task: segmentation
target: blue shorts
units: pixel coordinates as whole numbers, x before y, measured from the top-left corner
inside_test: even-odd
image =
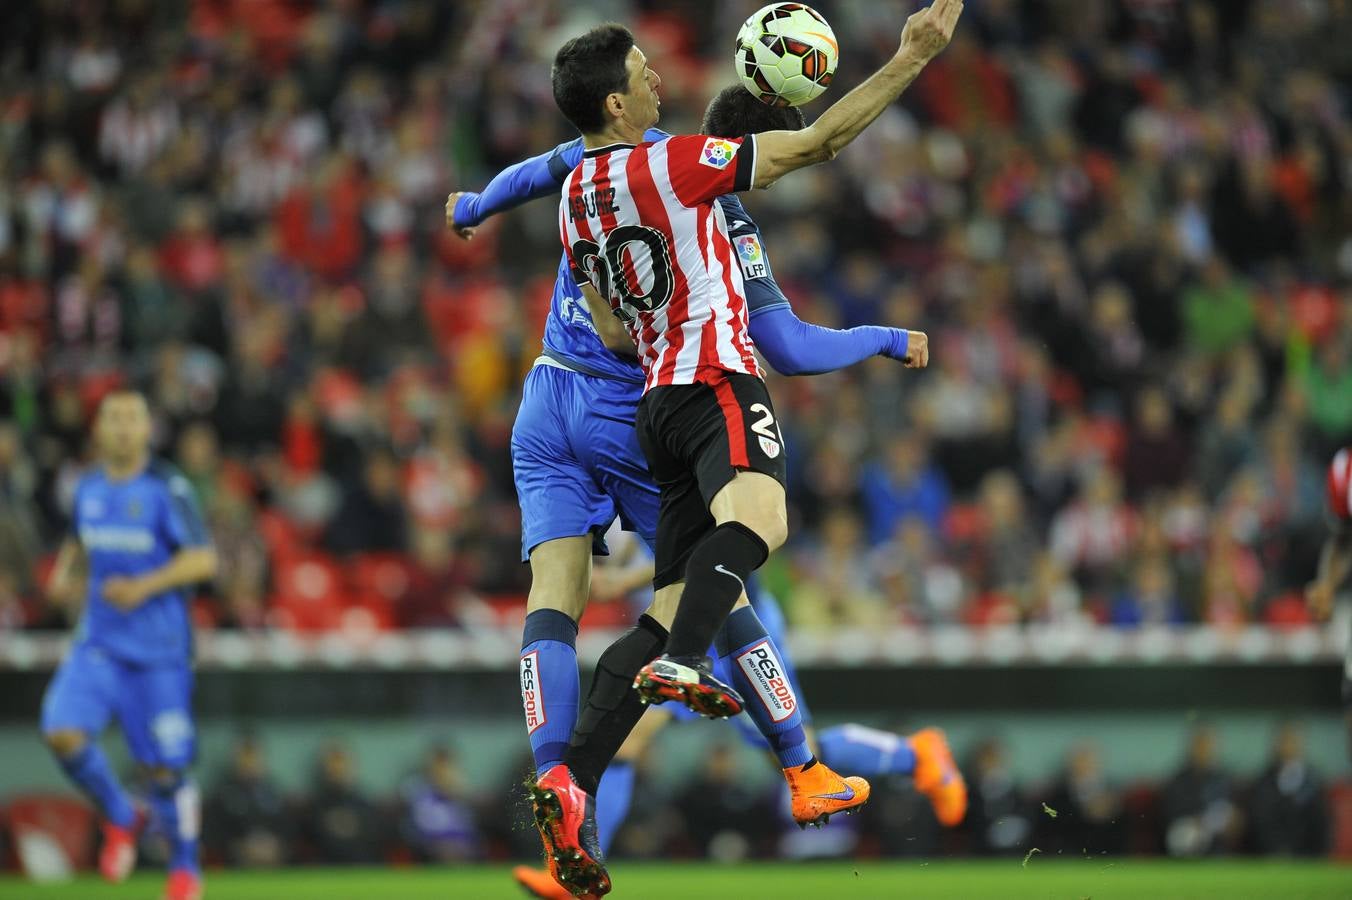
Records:
[[[521,404],[513,427],[511,445],[514,480],[522,516],[522,559],[527,561],[533,548],[548,540],[593,534],[599,554],[606,552],[602,536],[617,515],[626,530],[637,532],[650,547],[655,543],[659,503],[658,491],[637,440],[634,421],[643,386],[589,375],[552,365],[537,364],[526,377]]]
[[[190,765],[195,756],[196,738],[191,711],[193,672],[188,664],[137,665],[116,659],[98,647],[78,642],[58,669],[44,696],[41,717],[42,733],[66,730],[80,731],[95,739],[116,716],[134,761],[146,765],[182,769]]]
[[[798,702],[798,709],[804,725],[811,725],[811,716],[786,643],[786,621],[782,611],[773,595],[759,586],[753,577],[747,584],[748,596],[760,620],[779,651],[779,656],[785,676],[792,686]],[[750,716],[744,714],[731,718],[744,741],[752,747],[769,751],[769,747]],[[727,684],[734,684],[731,663],[715,657],[715,675]],[[681,704],[669,704],[667,707],[678,721],[699,720],[700,716]]]

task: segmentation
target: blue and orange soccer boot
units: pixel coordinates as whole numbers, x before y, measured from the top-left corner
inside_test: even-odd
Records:
[[[663,655],[649,663],[638,672],[634,685],[643,703],[659,704],[673,700],[678,701],[697,714],[709,718],[726,718],[739,714],[743,708],[743,701],[739,693],[714,676],[712,662],[708,656],[674,657]]]
[[[830,816],[839,813],[852,814],[868,801],[871,789],[869,783],[861,777],[855,776],[842,777],[817,759],[804,766],[793,766],[782,770],[791,792],[791,809],[794,820],[804,829],[810,824],[818,828],[828,823]]]
[[[925,795],[931,804],[938,820],[944,826],[955,827],[965,819],[968,802],[965,780],[955,763],[945,736],[938,728],[926,728],[907,738],[915,754],[914,784],[917,791]]]
[[[536,822],[544,847],[546,864],[553,879],[575,897],[600,897],[610,892],[611,882],[605,867],[597,836],[594,799],[577,785],[567,765],[559,764],[550,769],[528,788]]]

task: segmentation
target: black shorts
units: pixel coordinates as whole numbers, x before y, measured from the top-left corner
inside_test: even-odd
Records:
[[[776,479],[782,485],[786,483],[785,448],[767,389],[761,378],[739,373],[727,373],[716,383],[661,386],[648,390],[639,403],[636,422],[639,441],[660,491],[660,510],[656,536],[654,588],[659,588],[683,580],[688,559],[696,543],[716,525],[708,509],[713,498],[740,470],[760,472]]]

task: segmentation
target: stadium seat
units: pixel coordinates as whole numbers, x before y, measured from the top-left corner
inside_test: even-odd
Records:
[[[272,615],[277,625],[291,630],[306,631],[332,630],[339,627],[346,604],[346,593],[340,565],[331,556],[314,550],[307,550],[277,561],[274,578],[275,597],[271,604]]]
[[[335,559],[319,551],[309,550],[300,552],[287,559],[279,561],[276,567],[275,586],[278,593],[285,596],[313,600],[341,593],[344,585],[341,568]]]
[[[342,596],[336,593],[322,597],[314,598],[279,595],[270,599],[268,618],[270,624],[284,630],[309,633],[337,630],[341,625],[345,607]]]
[[[397,624],[392,608],[389,604],[378,598],[366,597],[349,601],[340,614],[338,628],[348,635],[358,636],[393,630]]]
[[[600,603],[592,602],[588,607],[579,624],[579,629],[602,628],[621,628],[633,625],[636,617],[628,604],[624,602],[612,602]]]
[[[87,804],[69,795],[37,793],[13,797],[0,814],[0,825],[5,825],[13,843],[13,854],[21,869],[33,880],[50,880],[65,877],[74,872],[90,868],[94,859],[94,812]]]
[[[306,543],[300,531],[291,521],[278,511],[270,509],[263,509],[258,513],[255,522],[258,531],[268,548],[270,557],[279,563],[296,555],[305,549]]]
[[[375,600],[390,606],[397,606],[407,595],[412,583],[412,565],[406,557],[395,553],[369,553],[358,555],[347,564],[347,583],[350,590],[364,599]]]
[[[524,617],[526,601],[527,597],[517,594],[497,595],[485,597],[484,602],[493,612],[500,624],[507,625],[521,622]]]

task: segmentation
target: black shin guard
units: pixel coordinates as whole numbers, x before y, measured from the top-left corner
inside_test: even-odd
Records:
[[[674,620],[666,653],[673,657],[705,656],[714,637],[744,589],[745,579],[765,562],[769,552],[766,543],[754,532],[739,522],[727,522],[715,529],[694,550],[687,565],[685,584]]]
[[[667,630],[655,620],[647,615],[640,617],[638,624],[615,642],[600,657],[589,691],[564,759],[579,786],[594,797],[602,774],[646,708],[632,688],[633,681],[641,668],[661,653],[667,639]]]

